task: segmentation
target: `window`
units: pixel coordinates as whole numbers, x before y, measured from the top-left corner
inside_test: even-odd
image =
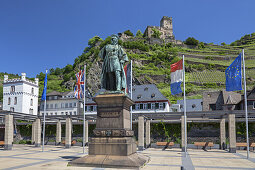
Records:
[[[11,98],[9,96],[8,101],[8,105],[12,104],[11,103]]]
[[[76,103],[73,103],[73,106],[76,107]]]
[[[92,106],[90,106],[90,111],[94,111],[94,107]]]
[[[147,86],[144,90],[144,91],[148,91],[148,87]]]
[[[150,111],[151,107],[151,103],[148,103],[148,108]]]
[[[135,110],[135,105],[132,105],[132,110]]]
[[[69,103],[69,107],[72,108],[72,103]]]
[[[64,108],[64,103],[61,103],[61,108]]]
[[[253,102],[253,109],[255,109],[255,102]]]
[[[151,98],[154,98],[155,96],[154,92],[151,96]]]
[[[209,104],[209,110],[216,110],[216,104]]]
[[[159,109],[159,103],[155,103],[155,109]]]
[[[10,107],[10,111],[13,112],[14,112],[14,107]]]
[[[55,108],[58,108],[58,104],[55,104]]]
[[[34,94],[34,88],[31,89],[31,94]]]
[[[72,115],[72,112],[69,112],[70,115]]]
[[[76,111],[74,111],[74,115],[76,115]]]
[[[46,113],[46,116],[48,116],[48,113]]]
[[[44,108],[44,104],[41,105],[41,110],[45,109]]]
[[[97,111],[97,106],[94,106],[94,111]]]
[[[166,105],[166,103],[163,103],[163,109],[165,109]]]
[[[52,109],[53,108],[53,104],[50,104],[50,108]]]
[[[140,109],[143,109],[143,104],[140,104]]]
[[[138,94],[137,99],[139,99],[143,96],[139,95]]]
[[[55,112],[55,115],[57,115],[57,112]]]
[[[162,110],[164,109],[163,103],[159,103],[159,109]]]
[[[51,113],[51,116],[53,116],[53,113]]]
[[[148,108],[148,104],[146,104],[148,103],[144,104],[144,109],[147,110]]]
[[[14,105],[17,105],[17,97],[15,97],[14,100]]]
[[[90,107],[89,106],[86,106],[87,108],[88,113],[90,111]]]
[[[68,103],[65,103],[65,108],[68,108]]]
[[[61,115],[64,115],[64,112],[61,112]]]
[[[197,106],[194,104],[192,104],[192,108],[195,108]]]
[[[31,99],[30,102],[30,106],[33,106],[33,99]]]
[[[151,103],[151,109],[154,110],[155,108],[155,103]]]
[[[65,112],[66,115],[68,115],[68,112]]]
[[[85,111],[87,111],[87,106],[85,106]]]
[[[139,109],[139,104],[136,104],[135,109],[135,110],[139,110],[140,108]]]
[[[57,96],[54,96],[55,101],[57,98]]]
[[[53,98],[50,96],[47,98],[50,100]]]
[[[46,109],[50,108],[49,107],[48,103],[47,105],[46,103]]]
[[[11,86],[11,92],[15,92],[15,86]]]

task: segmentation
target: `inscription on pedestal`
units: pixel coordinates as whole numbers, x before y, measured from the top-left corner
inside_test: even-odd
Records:
[[[120,112],[116,112],[118,111],[114,112],[99,112],[98,116],[102,118],[116,118],[120,116]]]

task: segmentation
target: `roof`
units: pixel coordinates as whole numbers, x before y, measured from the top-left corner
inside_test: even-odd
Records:
[[[241,100],[241,94],[234,92],[230,91],[222,90],[223,100],[224,100],[224,104],[236,104],[240,102]]]
[[[202,111],[202,99],[187,99],[186,102],[186,110],[187,112],[194,111]],[[181,106],[181,110],[182,112],[184,108],[183,107],[183,100],[177,100],[177,104],[180,104]]]
[[[155,84],[145,84],[143,85],[134,85],[132,91],[132,100],[136,102],[145,101],[170,101],[160,92]]]
[[[46,96],[62,96],[62,93],[61,92],[53,91],[49,93],[48,92]]]

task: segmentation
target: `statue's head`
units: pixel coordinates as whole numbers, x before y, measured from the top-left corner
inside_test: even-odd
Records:
[[[111,44],[116,45],[118,43],[118,39],[119,39],[118,35],[114,34],[111,36]]]

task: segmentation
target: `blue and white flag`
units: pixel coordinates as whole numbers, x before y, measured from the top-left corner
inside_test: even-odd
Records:
[[[181,60],[171,65],[171,86],[170,84],[171,90],[171,94],[174,95],[181,93],[182,93],[181,84],[183,80],[183,60]]]
[[[41,99],[42,101],[46,100],[46,96],[47,86],[47,69],[46,72],[44,82],[44,87]]]
[[[239,54],[239,55],[225,71],[226,83],[226,91],[237,91],[242,90],[242,78],[241,61],[241,54]]]

